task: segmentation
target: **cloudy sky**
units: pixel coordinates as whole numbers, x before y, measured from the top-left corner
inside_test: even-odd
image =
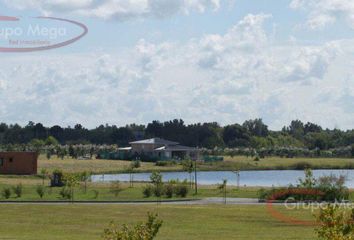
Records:
[[[182,117],[187,123],[216,121],[222,124],[241,123],[246,119],[261,118],[273,129],[279,129],[294,119],[315,122],[325,127],[346,129],[354,127],[354,1],[348,0],[149,0],[0,0],[0,15],[21,17],[48,16],[67,18],[84,23],[90,32],[79,41],[63,48],[47,51],[28,53],[0,53],[0,122],[27,124],[29,120],[47,125],[59,124],[64,126],[80,123],[88,127],[94,127],[102,123],[122,125],[129,123],[146,123],[156,119],[162,121]]]

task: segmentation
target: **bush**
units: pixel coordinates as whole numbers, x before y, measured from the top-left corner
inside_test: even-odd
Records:
[[[176,195],[181,197],[184,198],[187,196],[189,190],[187,186],[188,185],[183,184],[179,184],[176,188]]]
[[[114,194],[116,198],[118,196],[121,191],[123,191],[123,190],[119,181],[114,181],[113,183],[112,181],[110,188],[110,192]]]
[[[315,230],[319,239],[328,240],[352,240],[354,235],[354,209],[349,216],[349,212],[343,211],[340,206],[333,205],[329,205],[320,209],[320,213],[317,219],[318,226]]]
[[[159,185],[155,185],[153,190],[154,194],[156,197],[160,197],[162,196],[164,191],[163,192],[164,188],[163,190],[163,184],[157,184]]]
[[[167,198],[172,198],[173,196],[174,191],[175,193],[175,186],[171,183],[169,183],[165,185],[164,190],[164,194],[165,194]]]
[[[54,187],[62,187],[64,185],[63,180],[63,172],[61,170],[57,169],[55,170],[54,170],[52,175],[51,178],[51,186]]]
[[[92,191],[94,195],[93,198],[93,199],[97,199],[99,195],[99,191],[95,190]]]
[[[279,189],[263,190],[259,192],[259,199],[264,200],[285,200],[290,198],[296,201],[321,201],[332,202],[345,200],[349,200],[349,191],[347,187],[345,187],[345,182],[346,178],[343,176],[338,177],[333,175],[320,177],[321,178],[315,179],[312,174],[312,171],[308,169],[305,172],[305,176],[306,175],[304,179],[299,179],[299,183],[296,187],[291,185],[287,187]]]
[[[106,240],[114,240],[112,239],[121,240],[151,240],[155,239],[159,230],[162,225],[162,221],[157,218],[157,215],[153,215],[149,213],[148,216],[148,220],[144,223],[140,223],[135,226],[129,227],[125,225],[121,226],[122,227],[117,226],[112,222],[109,228],[104,229],[103,239]]]
[[[65,187],[64,188],[63,187],[59,193],[60,195],[63,199],[71,199],[72,196],[71,191],[69,188]]]
[[[152,186],[150,185],[149,185],[143,188],[143,194],[145,198],[147,198],[151,197],[153,190]]]
[[[158,161],[154,164],[157,166],[167,166],[170,164],[166,161]]]
[[[45,187],[43,185],[39,185],[36,187],[36,191],[40,198],[42,199],[45,194]]]
[[[138,160],[135,160],[131,162],[131,166],[134,168],[140,168],[141,164],[142,163]]]
[[[17,184],[17,185],[13,187],[13,191],[18,199],[19,198],[22,196],[22,190],[23,188],[21,183],[19,184]]]
[[[8,187],[4,187],[2,191],[2,195],[5,199],[9,199],[11,195],[11,189]]]

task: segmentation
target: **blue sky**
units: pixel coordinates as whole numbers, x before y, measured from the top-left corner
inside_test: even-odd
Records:
[[[84,23],[89,29],[89,33],[79,41],[63,48],[48,51],[29,53],[0,53],[0,107],[1,122],[26,124],[29,120],[46,124],[74,125],[79,122],[90,128],[102,123],[122,125],[129,123],[146,123],[156,119],[162,121],[180,117],[189,123],[203,121],[216,121],[224,125],[258,117],[263,118],[272,129],[278,129],[295,119],[315,122],[330,128],[354,129],[354,82],[352,70],[354,65],[354,3],[349,0],[195,0],[108,0],[104,1],[90,0],[0,0],[0,15],[25,17],[44,16],[63,17]],[[1,23],[0,28],[7,24]]]

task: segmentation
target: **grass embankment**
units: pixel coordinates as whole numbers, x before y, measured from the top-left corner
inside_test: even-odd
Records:
[[[309,167],[313,169],[354,169],[354,159],[342,158],[289,158],[271,157],[262,159],[257,162],[250,157],[236,156],[238,157],[225,157],[224,162],[206,163],[198,163],[198,171],[205,171],[238,170],[292,170],[290,169],[302,170]],[[108,160],[78,160],[70,158],[66,158],[62,160],[54,156],[48,161],[43,154],[39,158],[38,169],[44,168],[51,172],[56,169],[60,169],[64,172],[81,172],[86,171],[98,174],[105,173],[117,173],[128,172],[130,161]],[[177,164],[165,166],[157,166],[153,163],[148,163],[142,162],[140,168],[134,170],[135,172],[168,171],[182,171],[183,169],[181,165]]]
[[[143,195],[143,188],[147,185],[144,183],[134,183],[134,187],[130,188],[128,183],[122,183],[120,184],[122,191],[116,196],[111,191],[111,187],[110,183],[94,183],[88,182],[86,192],[85,191],[84,183],[80,183],[80,186],[74,188],[74,200],[81,201],[156,201],[156,197],[145,198]],[[48,201],[60,201],[67,200],[62,198],[60,195],[61,188],[57,187],[47,187],[43,199],[40,198],[36,191],[37,186],[42,184],[42,180],[35,177],[10,177],[0,176],[0,192],[6,187],[12,188],[21,182],[23,189],[22,196],[18,199],[13,192],[9,199],[6,199],[0,195],[0,201],[37,201],[41,200]],[[189,192],[186,198],[178,198],[174,196],[173,198],[162,197],[161,200],[192,199],[199,199],[209,197],[222,197],[223,195],[217,186],[199,186],[198,191],[198,195],[194,195],[194,189],[189,190]],[[254,187],[243,187],[239,189],[229,187],[228,190],[228,197],[246,198],[257,198],[259,189]],[[49,181],[45,180],[44,186],[49,186]]]
[[[110,183],[94,183],[88,182],[86,191],[85,193],[84,183],[80,183],[80,186],[74,187],[74,200],[81,201],[156,201],[156,197],[152,196],[146,199],[143,195],[143,188],[148,184],[144,183],[134,183],[134,187],[130,188],[128,183],[120,183],[122,191],[116,196],[111,191],[111,187]],[[69,201],[61,197],[60,192],[62,188],[56,187],[47,187],[43,199],[40,198],[36,191],[37,186],[42,184],[42,180],[36,177],[10,177],[0,176],[0,190],[1,192],[6,186],[11,188],[21,183],[23,187],[23,192],[21,197],[17,198],[13,192],[10,198],[6,199],[0,195],[0,201],[37,201],[41,200],[46,201]],[[216,185],[208,186],[198,186],[198,194],[194,195],[194,189],[190,189],[187,196],[184,198],[174,196],[173,198],[162,197],[161,200],[175,200],[198,199],[214,197],[223,197],[223,193],[218,189]],[[258,198],[260,187],[241,187],[238,189],[234,187],[227,187],[227,197],[232,198]],[[350,200],[354,201],[354,190],[350,190]],[[45,186],[49,186],[49,181],[45,180]],[[266,190],[270,188],[262,188]]]
[[[147,212],[158,212],[159,216],[164,222],[156,240],[174,240],[178,239],[199,240],[225,240],[231,239],[244,240],[255,240],[262,239],[271,240],[276,239],[309,240],[315,239],[313,227],[292,225],[280,222],[272,217],[267,211],[266,206],[225,206],[221,205],[197,206],[167,205],[119,205],[70,205],[0,205],[0,233],[1,239],[32,240],[62,239],[69,240],[94,240],[101,239],[104,228],[108,227],[110,221],[112,220],[119,224],[135,224],[146,219]],[[282,207],[276,207],[279,211],[302,220],[313,220],[314,218],[311,212],[304,210],[286,210]]]

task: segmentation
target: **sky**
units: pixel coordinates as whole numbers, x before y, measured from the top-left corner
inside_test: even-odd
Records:
[[[260,118],[273,130],[279,129],[296,119],[313,122],[327,128],[354,129],[354,1],[350,0],[43,0],[0,0],[0,16],[17,16],[24,25],[35,16],[46,16],[74,20],[87,26],[89,33],[76,42],[65,47],[44,51],[25,53],[0,53],[0,122],[26,124],[30,121],[51,125],[71,126],[78,123],[90,128],[106,123],[120,126],[131,123],[147,124],[153,120],[163,121],[182,118],[186,123],[207,122],[217,122],[223,125],[242,122],[249,119]],[[81,29],[69,24],[60,23],[71,34],[77,34]],[[1,29],[18,23],[2,22],[0,26],[0,41]],[[48,27],[59,23],[48,22]],[[5,37],[0,44],[6,44]]]

